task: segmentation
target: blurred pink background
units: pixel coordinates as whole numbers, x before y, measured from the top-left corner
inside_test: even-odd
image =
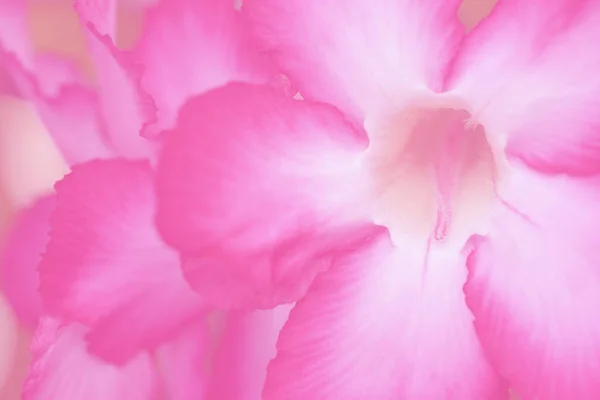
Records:
[[[0,95],[0,244],[16,210],[27,205],[37,196],[52,190],[53,183],[62,177],[67,168],[31,107],[27,103],[11,97]],[[76,17],[70,7],[71,0],[22,0],[28,3],[30,27],[36,47],[41,50],[54,52],[75,60],[92,80],[93,74],[85,53],[85,48]],[[20,399],[20,388],[27,366],[27,350],[30,333],[21,328],[6,305],[0,293],[0,400]],[[119,44],[124,47],[134,41],[140,25],[142,5],[148,0],[123,0],[119,12]],[[467,28],[471,28],[491,11],[496,0],[465,0],[459,16]]]

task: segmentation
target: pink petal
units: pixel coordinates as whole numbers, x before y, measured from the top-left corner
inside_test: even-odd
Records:
[[[425,244],[409,243],[403,248],[393,247],[386,234],[374,239],[369,251],[339,261],[330,271],[318,277],[307,296],[297,303],[279,337],[276,357],[269,366],[263,400],[343,399],[348,400],[419,400],[426,399],[477,400],[508,399],[508,391],[501,386],[495,374],[485,359],[472,325],[472,317],[466,306],[461,288],[467,273],[464,263],[464,256]]]
[[[104,363],[86,352],[84,339],[85,327],[78,325],[65,326],[50,318],[43,318],[38,326],[32,345],[32,363],[25,384],[22,400],[108,400],[117,399],[140,400],[157,400],[159,393],[159,385],[158,376],[150,357],[146,354],[140,355],[124,367],[117,367]]]
[[[265,56],[258,54],[249,39],[244,22],[234,8],[232,0],[162,0],[148,12],[142,36],[135,50],[136,58],[146,66],[142,83],[155,99],[158,107],[158,125],[150,127],[146,134],[152,135],[164,128],[173,128],[179,108],[190,98],[231,81],[243,81],[253,83],[266,83],[273,74]]]
[[[482,22],[469,37],[457,59],[453,75],[448,84],[449,89],[467,101],[474,117],[486,127],[486,131],[500,136],[507,145],[508,154],[519,158],[535,169],[547,173],[592,174],[600,171],[600,117],[597,111],[600,105],[600,57],[596,45],[600,32],[600,2],[585,0],[507,0],[499,2],[489,18]]]
[[[579,399],[583,400],[600,398],[600,323],[597,317],[600,300],[599,247],[598,222],[600,215],[599,179],[575,180],[562,176],[548,177],[515,166],[510,180],[499,191],[505,203],[499,205],[489,236],[475,240],[475,250],[469,260],[470,275],[465,290],[469,305],[475,316],[475,323],[480,339],[498,370],[523,399]]]
[[[384,102],[390,103],[405,95],[407,91],[422,89],[441,90],[448,63],[452,60],[458,45],[464,34],[464,28],[459,22],[456,14],[461,1],[457,0],[345,0],[244,0],[243,9],[252,22],[255,34],[265,49],[273,53],[283,70],[297,85],[304,98],[324,101],[335,105],[360,120],[366,113],[373,112]]]
[[[208,332],[205,318],[201,318],[182,330],[180,335],[173,340],[162,345],[156,352],[156,358],[165,383],[168,400],[200,400],[205,399],[207,374],[208,340]]]
[[[84,323],[93,327],[88,336],[91,351],[113,362],[124,362],[141,349],[151,349],[176,335],[181,327],[201,312],[202,306],[199,299],[182,278],[177,254],[166,247],[160,240],[154,227],[155,196],[150,167],[146,162],[130,162],[123,160],[97,161],[73,167],[73,171],[55,186],[57,194],[57,208],[51,219],[51,238],[40,266],[41,292],[47,311],[62,318]]]
[[[26,5],[24,1],[20,0],[3,0],[0,4],[0,48],[13,55],[22,61],[27,68],[33,68],[34,62],[34,56],[27,25],[26,12]],[[12,94],[15,90],[13,85],[11,73],[5,68],[5,55],[0,53],[0,88],[2,92],[7,92]]]
[[[47,244],[50,227],[49,218],[55,207],[56,201],[55,196],[47,196],[39,199],[30,207],[20,212],[14,220],[6,238],[3,243],[3,247],[0,264],[3,286],[2,291],[21,323],[34,329],[42,312],[42,303],[38,292],[39,282],[37,268]]]
[[[366,216],[362,190],[367,186],[359,168],[359,158],[366,145],[365,138],[352,130],[337,111],[329,107],[291,99],[268,87],[233,83],[192,100],[182,109],[176,130],[168,134],[157,171],[158,200],[157,225],[164,239],[183,253],[184,273],[192,286],[210,303],[223,307],[269,308],[281,303],[294,302],[302,296],[316,273],[327,267],[336,255],[353,250],[375,229]]]
[[[90,53],[95,65],[98,76],[98,94],[101,114],[107,134],[116,150],[118,155],[129,158],[152,158],[154,154],[154,144],[138,136],[144,126],[156,121],[156,109],[153,99],[141,88],[142,67],[135,62],[130,54],[118,50],[114,44],[114,39],[111,33],[114,5],[115,0],[75,0],[74,6],[85,29]]]
[[[38,61],[38,69],[43,71],[44,77],[35,74],[26,69],[15,56],[0,48],[0,57],[15,83],[22,97],[32,102],[45,126],[68,163],[73,164],[87,161],[91,159],[110,157],[114,152],[113,148],[103,135],[99,120],[97,99],[94,93],[82,85],[81,81],[77,76],[68,74],[65,64],[55,59],[45,58]]]
[[[288,318],[292,305],[284,305],[271,310],[265,310],[246,312],[231,312],[227,317],[224,330],[217,350],[211,370],[211,378],[207,400],[261,400],[261,393],[266,377],[267,365],[276,356],[276,342],[282,327]]]

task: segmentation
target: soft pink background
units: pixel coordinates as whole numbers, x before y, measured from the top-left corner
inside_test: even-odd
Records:
[[[65,173],[66,167],[31,107],[22,101],[4,96],[0,96],[0,242],[15,210],[24,206],[37,196],[51,190],[53,183]],[[50,1],[28,0],[30,27],[37,47],[46,51],[50,50],[75,60],[92,76],[91,67],[85,55],[84,45],[75,16],[70,8],[71,0],[58,0]],[[0,294],[0,399],[7,400],[18,399],[23,376],[27,365],[27,349],[30,333],[19,327]],[[131,4],[124,4],[119,11],[120,25],[119,39],[125,47],[134,40],[139,26],[140,17],[139,8]],[[490,11],[497,0],[465,0],[459,15],[467,28],[471,28]],[[130,3],[140,4],[144,0],[126,0]]]

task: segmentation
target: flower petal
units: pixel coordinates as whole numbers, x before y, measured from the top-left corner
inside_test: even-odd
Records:
[[[33,103],[43,123],[67,162],[73,164],[87,161],[96,158],[110,157],[113,153],[112,147],[104,137],[99,121],[97,100],[95,94],[84,86],[80,78],[74,74],[72,70],[59,60],[49,58],[39,59],[37,65],[40,73],[36,74],[25,68],[16,56],[0,48],[0,57],[5,68],[11,76],[21,96],[25,99]]]
[[[0,5],[0,47],[21,61],[28,68],[33,68],[34,62],[34,56],[27,25],[26,6],[25,2],[18,0],[4,0]],[[3,93],[13,94],[14,88],[10,71],[6,70],[4,57],[4,54],[0,54],[0,88]]]
[[[156,357],[165,385],[167,400],[200,400],[205,399],[207,375],[206,367],[208,354],[208,332],[205,318],[200,318],[182,330],[178,337],[160,346],[156,352]]]
[[[149,128],[145,134],[153,135],[165,128],[173,128],[180,107],[190,98],[231,81],[243,81],[253,83],[266,83],[274,75],[266,57],[258,54],[250,42],[244,22],[230,0],[162,0],[148,12],[142,37],[135,50],[136,59],[143,63],[145,67],[142,83],[156,101],[158,108],[158,124]]]
[[[13,223],[3,244],[3,250],[0,262],[3,286],[2,291],[21,323],[33,329],[42,313],[42,303],[38,292],[39,280],[37,268],[47,244],[50,229],[49,218],[55,207],[56,201],[55,196],[51,195],[39,199],[31,206],[19,213]]]
[[[335,109],[325,106],[288,98],[269,87],[234,83],[191,100],[182,110],[176,129],[167,135],[157,171],[158,204],[157,223],[162,236],[170,245],[183,252],[184,273],[192,286],[208,301],[221,307],[269,308],[282,303],[293,302],[302,296],[316,273],[328,266],[332,258],[341,253],[354,250],[375,228],[365,216],[363,190],[367,185],[359,167],[360,155],[367,141],[352,129]]]
[[[0,294],[0,320],[2,323],[0,326],[0,353],[3,357],[0,357],[0,394],[5,393],[5,387],[9,384],[11,376],[14,371],[16,363],[15,361],[19,354],[17,348],[19,340],[18,323],[12,312],[10,305],[5,301],[4,297]]]
[[[198,297],[187,285],[180,272],[178,255],[160,241],[153,224],[155,200],[152,172],[147,162],[130,162],[123,160],[99,160],[73,167],[73,171],[55,186],[57,194],[57,208],[51,219],[51,238],[40,266],[41,294],[48,311],[69,321],[74,320],[94,327],[88,334],[91,351],[111,361],[119,363],[127,360],[141,349],[151,349],[176,334],[182,326],[201,312],[202,306]]]
[[[480,339],[498,370],[523,399],[555,400],[568,398],[585,400],[600,398],[600,323],[596,317],[600,301],[599,247],[598,220],[600,213],[599,179],[577,180],[561,176],[550,177],[536,174],[521,167],[515,167],[510,181],[499,189],[504,202],[499,205],[489,236],[475,240],[475,250],[469,259],[470,274],[465,290],[469,307],[474,312],[476,326]]]
[[[283,2],[276,0],[245,0],[243,10],[254,24],[254,33],[267,50],[273,52],[282,69],[297,85],[304,98],[328,102],[337,106],[359,120],[383,102],[388,103],[408,90],[427,88],[436,91],[441,89],[448,64],[452,59],[458,45],[464,34],[464,29],[456,16],[461,0],[376,0],[367,2],[360,0],[292,0]]]
[[[289,315],[292,305],[283,305],[271,310],[267,310],[230,312],[225,322],[225,327],[214,360],[207,400],[261,400],[261,394],[266,376],[267,364],[276,356],[276,342],[280,332]]]
[[[506,0],[500,2],[493,11],[469,36],[457,59],[453,75],[447,86],[467,101],[477,122],[484,124],[487,131],[498,136],[507,146],[508,153],[521,159],[536,170],[549,173],[590,174],[600,172],[600,118],[597,111],[600,106],[600,57],[595,44],[600,32],[600,3],[586,0]]]
[[[158,376],[150,357],[146,354],[141,355],[127,365],[120,368],[104,363],[86,352],[84,337],[86,328],[80,325],[65,326],[50,318],[45,318],[40,321],[32,345],[32,363],[25,384],[23,400],[52,400],[56,399],[87,400],[127,399],[136,400],[156,400],[160,394]]]
[[[279,337],[276,357],[269,366],[263,400],[341,399],[360,400],[368,398],[383,400],[399,400],[443,399],[454,400],[508,399],[508,390],[503,388],[485,359],[472,325],[472,317],[465,304],[461,287],[466,277],[463,256],[423,244],[408,242],[404,248],[394,248],[385,234],[374,239],[370,251],[354,257],[342,259],[328,272],[319,276],[305,298],[297,303]]]
[[[84,25],[89,49],[98,77],[98,95],[101,115],[108,135],[119,156],[130,158],[152,158],[154,154],[154,144],[139,136],[141,131],[145,125],[155,122],[156,118],[156,109],[153,99],[141,88],[142,66],[135,62],[131,55],[116,48],[111,30],[114,23],[114,7],[115,0],[75,0],[74,5],[82,24]]]

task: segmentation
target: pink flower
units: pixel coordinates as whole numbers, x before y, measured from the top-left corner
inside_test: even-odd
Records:
[[[593,46],[600,29],[600,3],[595,0],[502,0],[488,18],[467,36],[456,17],[459,0],[376,0],[371,2],[323,0],[246,0],[241,15],[226,0],[164,0],[148,13],[146,30],[131,54],[113,46],[114,1],[78,0],[75,7],[88,31],[89,48],[99,73],[97,90],[88,89],[60,63],[40,62],[24,40],[19,18],[0,28],[3,64],[14,92],[33,101],[73,169],[56,187],[56,205],[50,218],[50,238],[38,269],[44,315],[38,324],[26,394],[28,399],[99,398],[153,399],[165,390],[169,399],[360,400],[507,399],[509,386],[524,399],[600,398],[600,373],[597,364],[600,330],[594,314],[600,302],[596,225],[600,213],[598,108],[600,56]],[[228,311],[215,357],[210,357],[209,314],[215,310]],[[282,71],[298,88],[304,100],[294,100],[272,78]],[[19,9],[16,0],[4,6],[7,16]],[[22,303],[25,310],[38,310],[34,301]],[[27,273],[27,286],[37,275]]]
[[[467,36],[455,17],[459,0],[380,0],[374,1],[246,0],[242,11],[251,20],[254,36],[297,86],[305,101],[292,100],[265,86],[234,82],[189,101],[181,110],[176,127],[167,133],[157,167],[158,230],[166,242],[181,252],[184,277],[206,301],[220,308],[265,308],[298,301],[279,337],[276,358],[269,364],[263,400],[506,399],[509,386],[525,399],[595,399],[600,397],[600,326],[595,315],[600,303],[599,207],[600,137],[598,122],[600,55],[594,46],[600,33],[600,2],[591,0],[501,0],[489,18]]]
[[[249,40],[243,20],[227,0],[164,0],[146,12],[146,27],[133,52],[120,51],[113,43],[115,1],[75,1],[76,10],[87,33],[88,45],[98,76],[97,88],[90,88],[67,62],[61,58],[43,59],[34,52],[26,35],[23,1],[10,0],[0,8],[11,24],[0,27],[0,53],[5,81],[14,93],[31,101],[73,170],[55,186],[56,193],[38,201],[17,219],[2,258],[1,272],[9,286],[7,296],[23,323],[36,330],[32,347],[32,363],[25,385],[24,398],[28,400],[162,399],[181,400],[202,398],[207,393],[246,393],[259,398],[267,362],[273,357],[275,337],[287,315],[286,307],[274,311],[231,314],[224,323],[225,335],[217,348],[219,365],[208,380],[206,366],[210,338],[207,326],[207,306],[182,278],[177,253],[161,242],[153,223],[155,207],[153,163],[160,145],[159,131],[171,125],[179,107],[189,98],[234,79],[267,84],[275,74],[268,61],[245,44]],[[221,387],[229,376],[229,388]],[[240,354],[247,360],[239,364]]]

